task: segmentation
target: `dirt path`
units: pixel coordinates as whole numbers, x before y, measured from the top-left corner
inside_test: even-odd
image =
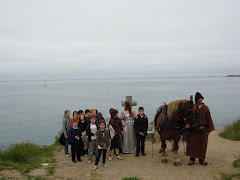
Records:
[[[193,166],[187,166],[188,159],[183,152],[183,145],[181,141],[180,144],[179,153],[182,165],[181,167],[174,167],[173,162],[173,154],[170,150],[170,144],[168,144],[168,164],[161,164],[161,154],[158,153],[160,145],[160,142],[156,142],[153,146],[153,158],[152,155],[152,143],[149,141],[146,142],[146,150],[147,156],[139,156],[137,159],[133,154],[121,155],[124,160],[120,161],[114,157],[112,161],[107,161],[108,169],[103,168],[100,163],[96,171],[91,170],[94,164],[95,163],[87,164],[87,157],[82,158],[83,162],[74,164],[71,162],[71,158],[63,156],[63,152],[56,153],[56,156],[58,167],[53,178],[60,179],[114,179],[118,180],[124,177],[135,176],[144,178],[149,180],[170,179],[176,180],[180,177],[183,179],[220,179],[219,175],[221,172],[230,173],[239,173],[240,169],[236,169],[231,166],[233,162],[240,154],[240,142],[225,140],[217,135],[219,130],[213,132],[209,137],[209,144],[207,152],[207,160],[209,164],[207,166],[203,166],[197,163]]]
[[[108,168],[103,168],[100,162],[97,170],[92,170],[94,162],[87,164],[87,157],[82,158],[83,162],[77,163],[75,164],[71,162],[71,157],[65,157],[63,151],[55,153],[55,155],[57,162],[56,172],[52,176],[48,176],[49,179],[88,179],[94,179],[119,180],[123,177],[136,176],[148,180],[175,180],[180,178],[183,179],[220,179],[220,172],[229,173],[240,173],[240,168],[233,168],[232,163],[240,154],[240,142],[232,141],[224,139],[218,136],[219,130],[210,133],[207,154],[208,166],[203,166],[197,163],[192,166],[188,166],[187,163],[189,158],[184,155],[182,142],[180,142],[179,153],[182,165],[181,167],[175,167],[173,164],[173,154],[171,150],[169,142],[168,145],[167,151],[168,157],[168,164],[161,164],[161,154],[158,153],[160,146],[160,142],[153,143],[153,158],[152,155],[152,145],[151,141],[146,141],[146,150],[147,156],[139,156],[137,159],[134,154],[122,155],[123,160],[117,160],[114,156],[112,161],[107,161]]]

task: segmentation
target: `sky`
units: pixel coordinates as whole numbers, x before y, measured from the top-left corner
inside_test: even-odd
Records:
[[[0,0],[0,80],[65,79],[72,78],[76,79],[87,78],[151,77],[174,76],[217,75],[240,74],[240,25],[239,21],[240,15],[240,0],[170,0],[166,1],[152,0],[45,0],[38,1],[28,0]]]

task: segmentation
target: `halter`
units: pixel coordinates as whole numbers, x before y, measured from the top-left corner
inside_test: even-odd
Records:
[[[162,121],[162,125],[160,126],[165,126],[169,128],[179,129],[183,129],[185,126],[185,124],[180,123],[182,122],[175,124],[177,123],[172,123],[169,119],[167,113],[168,108],[167,104],[163,101],[164,102],[164,106],[162,107],[161,107],[160,111],[164,110],[163,118],[164,116],[165,118],[166,119]],[[186,116],[187,118],[189,114],[192,116],[192,109],[190,101],[188,101],[188,109],[186,113],[185,112],[185,117],[182,118],[184,119],[182,120],[187,121],[186,118]],[[192,118],[194,117],[190,117]]]

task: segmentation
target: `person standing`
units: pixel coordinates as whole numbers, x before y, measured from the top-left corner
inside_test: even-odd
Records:
[[[145,149],[145,141],[147,133],[148,127],[148,119],[146,115],[144,113],[144,109],[143,107],[139,107],[139,113],[136,117],[134,121],[134,127],[136,134],[137,146],[136,151],[136,155],[134,156],[138,157],[140,152],[140,145],[141,147],[141,154],[144,156],[146,156]]]
[[[122,111],[120,115],[120,119],[122,120],[123,128],[123,133],[122,150],[123,153],[134,153],[135,151],[135,146],[136,142],[135,131],[133,127],[134,122],[134,118],[135,118],[137,114],[136,111],[132,111],[132,107],[130,103],[127,100],[124,105],[124,111]]]
[[[120,143],[119,145],[119,140],[123,134],[122,127],[120,126],[120,122],[118,116],[118,111],[116,109],[112,109],[111,112],[111,118],[109,124],[109,130],[111,141],[111,143],[109,151],[109,156],[108,158],[111,162],[112,158],[112,152],[113,148],[115,150],[116,158],[119,160],[124,160],[120,157],[119,153]]]
[[[76,157],[75,157],[77,154],[77,161],[80,162],[81,162],[81,152],[83,144],[82,139],[82,133],[80,128],[78,127],[78,123],[76,119],[75,118],[72,122],[73,126],[72,127],[69,131],[69,142],[71,145],[72,162],[75,163],[76,163]]]
[[[88,125],[86,129],[86,133],[88,136],[89,147],[88,152],[88,163],[91,163],[92,159],[93,152],[95,152],[95,156],[97,159],[97,153],[98,149],[97,145],[96,140],[97,127],[95,123],[96,119],[97,118],[93,115],[90,116],[90,122],[92,123],[88,124]]]
[[[199,163],[203,165],[207,165],[207,161],[206,160],[205,162],[208,139],[208,135],[209,135],[211,131],[215,130],[214,126],[208,106],[203,103],[202,101],[204,98],[198,91],[195,96],[195,104],[199,114],[199,120],[201,124],[200,128],[192,128],[191,129],[189,124],[188,124],[184,127],[189,128],[190,128],[187,141],[187,148],[186,155],[190,157],[190,161],[189,159],[188,165],[193,165],[195,161],[196,157],[197,158],[199,159]]]
[[[64,115],[62,121],[62,131],[65,137],[65,143],[64,148],[65,156],[70,156],[69,152],[68,151],[68,132],[71,128],[70,110],[69,112],[69,110],[65,110]]]
[[[91,124],[85,119],[85,115],[84,114],[80,114],[79,117],[80,122],[78,124],[78,128],[79,126],[82,132],[82,139],[84,144],[83,149],[84,151],[82,155],[83,155],[87,156],[88,152],[88,137],[86,131],[88,124]]]
[[[100,120],[99,123],[99,128],[96,134],[97,139],[96,140],[98,147],[97,157],[95,163],[95,165],[93,169],[95,170],[97,168],[102,152],[103,154],[103,159],[102,164],[103,162],[103,167],[107,168],[108,167],[105,163],[106,159],[106,154],[108,147],[109,149],[110,141],[109,133],[106,129],[105,131],[105,122],[104,120]]]

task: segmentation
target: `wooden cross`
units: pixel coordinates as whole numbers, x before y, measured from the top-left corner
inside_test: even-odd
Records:
[[[132,106],[136,106],[137,105],[137,101],[136,100],[132,100],[132,96],[126,96],[126,100],[122,100],[121,103],[122,106],[124,106],[125,102],[128,101]]]

